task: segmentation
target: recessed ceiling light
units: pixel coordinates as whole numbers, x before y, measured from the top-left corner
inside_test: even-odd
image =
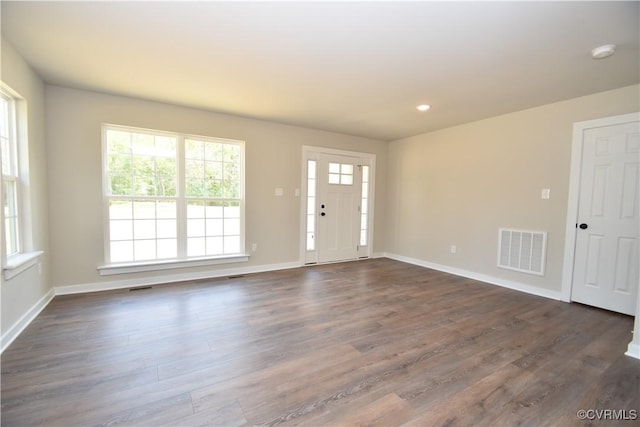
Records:
[[[429,110],[432,107],[429,105],[425,104],[421,104],[416,107],[417,109],[418,110],[422,112]]]
[[[607,44],[605,45],[599,46],[593,49],[591,53],[593,59],[601,59],[606,58],[614,54],[615,53],[616,45],[614,44]]]

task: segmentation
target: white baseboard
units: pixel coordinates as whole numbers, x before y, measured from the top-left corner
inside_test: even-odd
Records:
[[[55,290],[51,289],[14,323],[0,338],[0,355],[5,350],[40,313],[49,303],[55,297]]]
[[[628,346],[627,353],[626,351],[625,355],[638,359],[640,359],[640,344],[637,344],[633,342],[630,342]]]
[[[391,253],[385,253],[386,257],[392,259],[424,267],[460,276],[519,291],[534,295],[561,301],[561,292],[549,290],[504,279],[494,277],[465,270],[404,256]]]
[[[303,266],[300,262],[291,262],[289,263],[270,264],[250,267],[242,267],[214,270],[189,273],[183,273],[160,276],[147,277],[82,284],[61,286],[55,286],[55,295],[64,295],[123,289],[134,287],[165,284],[170,283],[186,281],[208,279],[238,275],[290,269]]]

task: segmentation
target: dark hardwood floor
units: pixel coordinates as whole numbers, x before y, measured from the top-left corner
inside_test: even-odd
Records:
[[[545,299],[386,259],[362,261],[248,275],[243,277],[157,286],[150,289],[116,291],[57,297],[2,355],[1,402],[2,426],[176,425],[187,426],[303,425],[318,426],[371,425],[454,426],[639,425],[639,420],[579,420],[577,410],[615,410],[615,416],[630,418],[640,409],[640,361],[622,355],[631,339],[633,318],[593,308]]]

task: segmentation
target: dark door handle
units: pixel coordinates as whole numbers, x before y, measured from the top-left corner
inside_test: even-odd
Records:
[[[321,212],[321,216],[325,216],[327,214],[325,212]]]
[[[579,226],[580,229],[584,230],[588,228],[588,225],[585,223],[581,223]]]

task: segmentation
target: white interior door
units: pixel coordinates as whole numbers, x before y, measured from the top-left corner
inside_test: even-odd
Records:
[[[639,228],[639,175],[640,141],[639,122],[633,122],[584,130],[582,154],[583,153],[579,196],[577,232],[571,300],[626,314],[634,315],[639,283],[638,254]]]
[[[317,183],[318,187],[317,208],[317,238],[318,262],[331,262],[355,259],[358,257],[358,248],[360,233],[360,213],[362,176],[359,164],[359,158],[347,156],[328,154],[320,154],[318,158],[318,170]]]

